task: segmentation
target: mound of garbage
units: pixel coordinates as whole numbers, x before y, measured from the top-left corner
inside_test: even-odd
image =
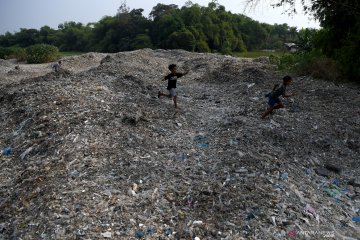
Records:
[[[277,110],[266,119],[259,118],[267,106],[265,95],[285,74],[274,70],[266,59],[248,59],[214,54],[194,53],[178,50],[142,50],[111,54],[91,53],[75,57],[64,58],[61,71],[53,73],[48,65],[19,65],[22,70],[17,74],[7,72],[15,66],[1,61],[0,100],[2,108],[0,115],[0,160],[0,239],[288,239],[320,239],[328,236],[337,239],[360,239],[360,170],[359,166],[360,138],[360,86],[349,83],[340,84],[314,79],[309,76],[293,76],[294,81],[287,91],[297,93],[294,97],[283,101],[286,108]],[[171,99],[156,96],[159,90],[166,91],[166,82],[160,80],[169,72],[167,68],[170,63],[177,64],[179,72],[190,72],[178,80],[178,110],[174,107]],[[37,76],[28,75],[29,70]]]

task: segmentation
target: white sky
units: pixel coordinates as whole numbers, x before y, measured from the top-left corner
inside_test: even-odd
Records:
[[[8,31],[13,33],[21,28],[31,28],[40,29],[40,27],[47,25],[55,29],[61,22],[70,21],[81,22],[85,24],[98,21],[104,16],[114,16],[122,1],[120,0],[62,0],[58,1],[42,0],[0,0],[0,35]],[[218,3],[225,6],[226,10],[235,13],[241,13],[250,17],[260,22],[265,22],[271,24],[275,23],[280,24],[286,23],[290,26],[301,28],[303,27],[320,28],[318,23],[301,14],[290,17],[286,14],[282,14],[283,10],[280,8],[274,9],[270,7],[270,0],[261,0],[262,4],[253,9],[249,9],[245,10],[244,0],[218,0]],[[175,4],[181,7],[185,4],[186,0],[127,0],[126,3],[130,9],[139,8],[144,8],[143,14],[147,17],[152,9],[157,3],[170,4]],[[210,0],[194,0],[191,2],[196,3],[202,6],[207,6]]]

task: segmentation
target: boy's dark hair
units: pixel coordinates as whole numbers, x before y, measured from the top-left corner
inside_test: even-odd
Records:
[[[292,80],[291,76],[287,75],[283,77],[283,81],[286,82],[288,82]]]
[[[168,68],[170,71],[176,67],[176,64],[170,64],[168,67]]]

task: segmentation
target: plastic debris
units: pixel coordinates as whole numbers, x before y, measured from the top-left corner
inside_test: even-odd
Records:
[[[314,208],[313,208],[308,204],[307,204],[304,209],[303,212],[303,214],[312,218],[316,218],[316,212]]]
[[[101,236],[105,238],[112,238],[112,233],[110,232],[103,232],[105,233],[101,233]]]
[[[148,226],[146,230],[146,234],[149,235],[153,235],[156,231],[156,229],[154,227],[150,226]]]
[[[288,174],[289,173],[285,172],[281,174],[281,177],[280,175],[281,180],[286,181],[288,180]]]
[[[2,154],[5,156],[10,156],[12,153],[12,148],[11,147],[7,147],[2,150]]]
[[[353,217],[352,220],[353,222],[360,223],[360,216],[355,216],[357,217]]]
[[[184,161],[186,158],[185,154],[183,153],[181,153],[179,154],[177,159],[180,161]]]
[[[144,237],[145,235],[145,234],[142,230],[138,230],[137,232],[136,230],[135,237],[139,239],[140,239]]]
[[[335,197],[341,195],[341,189],[337,186],[333,184],[330,185],[330,186],[323,189],[323,191],[329,194],[330,196]]]
[[[209,147],[209,144],[208,137],[203,135],[198,135],[194,137],[194,140],[196,144],[196,146],[201,147]]]
[[[358,239],[357,224],[352,218],[359,215],[360,167],[358,159],[360,146],[359,117],[353,113],[360,88],[352,84],[321,81],[308,76],[296,77],[288,90],[301,92],[294,99],[297,106],[295,110],[284,99],[284,109],[277,111],[266,120],[259,117],[268,105],[262,94],[268,92],[283,76],[270,65],[247,58],[241,58],[209,53],[192,53],[181,50],[141,50],[108,54],[92,53],[62,58],[64,71],[54,74],[46,65],[17,63],[22,69],[15,74],[7,74],[16,65],[10,60],[0,60],[0,105],[5,107],[0,113],[0,147],[13,147],[11,156],[0,155],[0,239],[140,239],[154,239],[285,239],[290,230],[306,232],[328,230],[330,225],[349,238]],[[188,67],[191,71],[178,82],[178,105],[181,110],[175,111],[171,99],[157,99],[157,92],[167,84],[158,80],[168,73],[167,65],[171,63],[177,63],[179,73]],[[341,175],[326,168],[326,162],[341,168]],[[306,215],[302,213],[306,204],[317,211],[308,210]],[[326,174],[315,174],[315,169],[325,169]],[[297,236],[301,238],[318,239],[322,236]]]
[[[173,229],[169,227],[164,227],[164,229],[163,230],[165,235],[167,236],[172,234],[173,233]]]

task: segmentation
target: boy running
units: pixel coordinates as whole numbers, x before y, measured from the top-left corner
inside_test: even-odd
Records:
[[[171,72],[171,73],[166,76],[161,80],[163,81],[168,80],[168,84],[167,89],[169,92],[169,94],[165,94],[160,91],[158,93],[158,98],[160,98],[160,96],[166,96],[173,99],[175,109],[176,107],[177,109],[177,96],[176,87],[177,79],[180,78],[188,73],[189,72],[183,73],[178,73],[177,70],[177,66],[174,64],[170,64],[168,68]]]
[[[286,87],[291,84],[292,80],[293,79],[289,76],[285,76],[283,79],[283,83],[281,87],[277,88],[278,85],[275,85],[272,92],[267,95],[268,99],[269,108],[263,114],[261,118],[264,119],[268,114],[272,113],[274,109],[284,108],[284,106],[279,97],[282,96],[286,98],[293,96],[293,94],[291,94],[285,95]]]

